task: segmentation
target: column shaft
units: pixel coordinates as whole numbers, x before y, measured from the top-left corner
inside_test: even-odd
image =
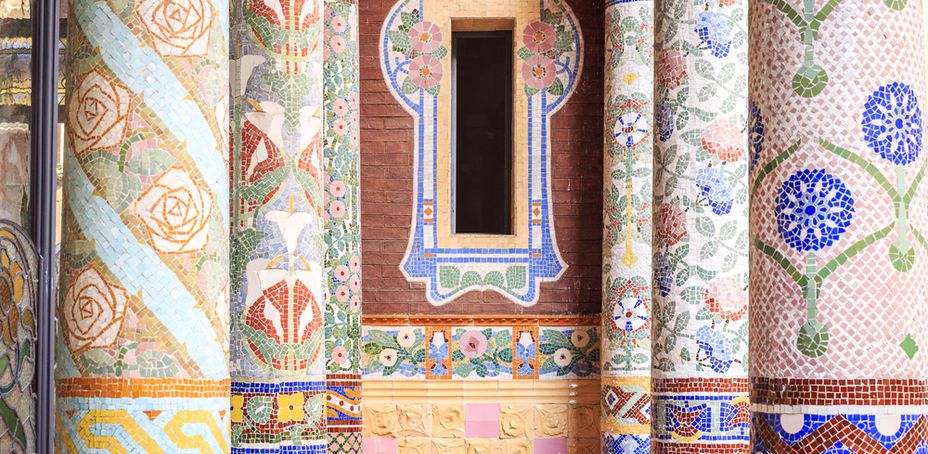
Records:
[[[602,440],[604,453],[637,453],[650,447],[651,419],[650,415],[652,254],[653,122],[654,75],[653,66],[653,1],[646,0],[627,2],[612,0],[606,2],[605,18],[604,191],[602,353]]]
[[[327,248],[325,264],[328,280],[328,297],[325,326],[327,359],[326,367],[328,452],[333,453],[361,453],[361,447],[361,338],[361,276],[359,92],[358,6],[354,0],[330,0],[325,2],[325,30],[326,36],[324,69],[325,75],[325,142],[324,151],[327,218],[325,233]]]
[[[925,296],[928,285],[928,244],[925,239],[928,194],[921,178],[928,164],[922,154],[925,77],[921,2],[892,1],[820,2],[788,0],[780,2],[756,2],[751,9],[751,147],[756,164],[751,171],[752,260],[751,373],[755,452],[917,452],[924,449],[928,426],[924,416],[928,393],[928,363],[924,354],[928,339]]]
[[[70,6],[67,64],[67,131],[64,158],[64,209],[58,313],[58,340],[56,366],[57,418],[56,449],[64,453],[103,450],[138,452],[176,452],[186,449],[221,452],[229,449],[228,288],[229,223],[228,134],[228,5],[220,1],[200,0],[188,2],[184,16],[173,15],[167,1],[106,2],[74,0]]]
[[[232,27],[234,61],[233,100],[234,153],[231,168],[234,186],[232,201],[232,403],[232,430],[233,452],[277,452],[285,446],[300,445],[305,452],[324,452],[326,442],[324,317],[327,294],[325,280],[325,214],[323,94],[323,0],[272,2],[245,0],[235,2]]]
[[[687,0],[663,0],[656,6],[656,126],[654,209],[654,329],[652,349],[653,379],[653,435],[657,452],[749,452],[749,403],[747,397],[748,204],[747,105],[747,0],[729,0],[696,4]]]

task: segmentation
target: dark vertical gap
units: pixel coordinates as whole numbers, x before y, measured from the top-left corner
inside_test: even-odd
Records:
[[[454,233],[512,234],[512,31],[493,31],[489,32],[453,32],[453,99],[454,213]]]
[[[32,0],[33,31],[32,40],[32,94],[31,187],[30,228],[39,257],[39,279],[36,303],[37,325],[37,361],[36,452],[43,454],[53,452],[54,416],[54,325],[56,277],[55,212],[57,183],[56,166],[57,150],[58,82],[59,0]]]

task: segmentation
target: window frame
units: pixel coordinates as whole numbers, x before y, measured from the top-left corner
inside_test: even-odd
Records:
[[[450,215],[451,235],[507,236],[513,236],[515,232],[515,221],[516,208],[513,204],[515,191],[513,158],[515,137],[514,130],[514,73],[513,66],[515,59],[512,52],[515,35],[511,27],[494,27],[495,21],[486,24],[489,28],[472,29],[473,24],[469,27],[462,29],[452,29],[451,50],[451,106],[450,113],[451,121],[450,168],[450,186],[451,194]],[[457,81],[458,71],[458,44],[463,39],[498,39],[507,38],[510,50],[507,71],[509,96],[505,98],[505,181],[505,203],[507,219],[504,232],[459,232],[457,226],[457,167],[458,163],[457,132],[458,85]],[[501,24],[508,25],[508,21]]]

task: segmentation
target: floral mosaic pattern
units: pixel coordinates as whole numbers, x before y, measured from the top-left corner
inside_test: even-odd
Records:
[[[324,451],[326,438],[325,391],[326,362],[325,319],[328,294],[324,266],[326,255],[326,211],[344,214],[343,201],[333,200],[326,206],[331,191],[339,192],[340,185],[326,183],[323,144],[329,133],[325,129],[323,61],[325,41],[323,0],[303,0],[292,3],[245,1],[232,19],[234,41],[241,44],[236,53],[232,119],[234,152],[231,168],[234,185],[232,201],[232,337],[233,399],[245,399],[245,418],[232,423],[233,452],[249,452],[250,448],[272,445],[306,445]],[[335,291],[336,302],[345,298]],[[360,278],[345,276],[345,282]]]
[[[653,436],[662,444],[694,444],[687,449],[713,449],[708,446],[722,442],[747,447],[747,426],[736,431],[712,429],[686,415],[676,422],[666,418],[664,406],[678,405],[682,412],[693,411],[707,399],[746,400],[748,333],[747,314],[748,182],[747,20],[748,2],[729,1],[706,4],[684,1],[662,3],[656,22],[656,104],[661,106],[657,118],[659,132],[655,145],[655,204],[653,365],[654,393],[662,393],[656,412]],[[707,407],[701,416],[708,425],[720,410]],[[675,380],[689,383],[689,388],[674,388]],[[684,429],[680,424],[689,424],[699,430]],[[707,393],[699,398],[693,391]]]
[[[35,309],[38,257],[26,232],[13,222],[3,219],[0,223],[0,448],[10,452],[29,452],[35,449],[36,426],[35,415],[35,396],[31,387],[35,370],[35,352],[36,332]]]
[[[752,266],[752,406],[755,431],[754,452],[799,452],[814,444],[833,451],[918,451],[928,443],[921,431],[924,417],[907,409],[919,408],[926,384],[924,299],[928,246],[924,239],[926,204],[923,111],[925,96],[923,5],[916,2],[877,1],[854,4],[837,0],[813,4],[787,0],[760,2],[751,12],[751,84],[759,159],[751,172]],[[803,33],[773,44],[767,32],[789,20]],[[855,51],[833,55],[829,49],[839,44]],[[846,304],[859,298],[870,298],[876,305]],[[856,33],[849,29],[856,23],[867,23],[867,30]],[[802,108],[802,119],[785,113]],[[880,65],[870,66],[871,56],[879,56]]]
[[[416,197],[409,243],[401,268],[407,279],[426,283],[428,300],[437,305],[446,304],[457,296],[471,290],[493,290],[522,305],[533,305],[537,300],[540,283],[557,279],[567,267],[557,249],[550,209],[550,116],[564,104],[576,86],[582,66],[582,38],[576,17],[562,0],[548,0],[541,3],[538,19],[521,27],[521,46],[517,51],[519,69],[524,85],[515,96],[523,97],[527,108],[526,118],[516,119],[518,128],[527,128],[527,190],[525,204],[528,208],[527,218],[521,219],[527,234],[517,247],[501,248],[450,247],[439,241],[439,225],[448,210],[439,204],[439,189],[435,169],[440,159],[439,129],[446,127],[440,120],[439,99],[447,82],[449,30],[444,30],[417,2],[401,0],[390,10],[382,30],[381,67],[392,94],[415,120],[415,175]]]
[[[598,377],[600,373],[599,329],[595,327],[570,327],[558,328],[509,326],[505,327],[475,327],[417,326],[387,327],[365,326],[363,330],[363,362],[365,379],[445,379],[464,380],[537,379],[569,379]]]
[[[59,329],[56,364],[57,429],[57,451],[89,451],[116,439],[128,451],[173,452],[195,444],[211,451],[228,451],[228,338],[229,264],[228,33],[222,19],[228,16],[228,4],[205,0],[190,2],[179,15],[168,0],[146,0],[134,2],[75,1],[70,3],[66,86],[70,87],[63,117],[67,120],[63,176],[64,208],[58,311]]]
[[[605,63],[606,97],[604,157],[604,188],[602,362],[602,400],[603,452],[617,453],[638,452],[639,447],[649,446],[650,417],[641,407],[624,408],[627,402],[643,403],[650,401],[649,388],[641,386],[642,379],[650,381],[652,280],[653,197],[654,83],[654,6],[652,1],[609,1],[606,6],[605,19],[606,59]]]
[[[359,101],[359,64],[357,3],[339,0],[325,2],[324,65],[325,142],[323,151],[325,171],[325,233],[327,248],[325,263],[327,275],[328,298],[325,311],[325,343],[327,380],[328,452],[360,452],[360,419],[361,297],[360,174]]]

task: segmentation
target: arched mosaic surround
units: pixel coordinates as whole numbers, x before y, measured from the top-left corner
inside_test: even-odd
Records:
[[[433,0],[401,0],[395,5],[386,18],[381,35],[381,66],[392,94],[414,118],[415,143],[414,212],[409,242],[401,268],[408,280],[427,283],[427,298],[432,304],[441,305],[470,290],[493,290],[521,305],[529,306],[537,302],[541,282],[557,280],[567,268],[557,248],[551,207],[550,154],[550,118],[565,104],[578,82],[583,62],[583,40],[578,20],[565,2],[558,0],[541,0],[513,12],[513,4],[491,5],[460,1],[450,4]],[[451,38],[451,17],[481,18],[516,17],[512,35],[517,43],[514,98],[514,234],[510,236],[453,235],[450,228],[450,133],[450,70],[450,49],[444,45]]]

